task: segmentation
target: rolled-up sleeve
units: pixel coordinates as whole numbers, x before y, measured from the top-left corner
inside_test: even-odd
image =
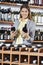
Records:
[[[26,40],[27,39],[24,39],[23,44],[27,45],[31,45],[32,41],[33,42],[35,34],[35,30],[36,26],[35,23],[30,21],[30,23],[27,23],[27,28],[30,38]]]
[[[30,40],[29,38],[28,42],[32,43],[34,39],[35,34],[35,30],[36,26],[34,22],[33,22],[31,23],[30,24],[30,28],[28,27],[29,32],[28,30],[28,32],[30,36]],[[29,26],[29,25],[28,24],[28,26]]]

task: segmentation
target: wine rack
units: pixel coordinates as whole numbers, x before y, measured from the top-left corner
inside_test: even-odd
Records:
[[[35,48],[31,48],[23,47],[25,48],[21,47],[19,49],[14,47],[10,47],[10,48],[11,49],[7,50],[4,45],[1,50],[0,48],[0,65],[43,65],[43,48],[37,48],[33,49]],[[16,50],[15,51],[15,49],[16,49]]]

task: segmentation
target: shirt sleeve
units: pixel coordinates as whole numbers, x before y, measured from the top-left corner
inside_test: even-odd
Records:
[[[34,39],[34,36],[35,36],[35,28],[36,28],[36,26],[34,22],[30,23],[30,28],[28,32],[30,36],[30,39],[29,40],[27,40],[29,42],[32,43]],[[29,26],[29,25],[28,26]],[[28,28],[29,28],[29,27]]]
[[[16,18],[14,25],[13,25],[17,31],[19,23],[19,22]]]

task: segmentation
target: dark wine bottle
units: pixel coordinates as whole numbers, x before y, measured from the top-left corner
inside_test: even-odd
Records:
[[[18,62],[19,60],[19,56],[16,55],[14,59],[14,61]]]
[[[0,43],[0,50],[2,50],[2,47],[5,46],[4,43]]]
[[[41,61],[41,64],[43,64],[43,58]]]
[[[1,7],[0,8],[0,20],[2,20],[2,16]]]
[[[25,57],[24,62],[27,63],[27,59]]]
[[[39,29],[38,32],[38,40],[41,40],[41,33]]]
[[[38,52],[38,48],[33,48],[33,52]]]
[[[5,55],[4,61],[7,61],[5,62],[10,61],[10,56],[8,54],[6,57]]]
[[[24,52],[25,50],[25,52],[29,50],[28,49],[27,47],[25,48],[23,48],[20,50]]]
[[[11,46],[11,44],[7,43],[9,44],[5,43],[5,47],[4,50],[10,50]]]
[[[33,60],[33,64],[37,64],[37,60],[35,60],[37,59]]]
[[[23,32],[27,33],[27,25],[26,23],[22,30]]]
[[[3,18],[5,17],[4,13],[5,15],[4,11],[4,7],[1,11],[2,13],[2,20],[6,20]]]
[[[7,40],[8,39],[8,35],[6,30],[3,35],[3,39]]]
[[[20,3],[20,0],[14,0],[15,3]]]
[[[24,4],[28,4],[29,0],[21,0],[21,2],[19,3]]]
[[[15,47],[14,50],[15,51],[19,51],[19,47]]]
[[[2,45],[4,44],[0,43],[0,50],[2,50]]]
[[[11,27],[11,31],[15,31],[16,30],[15,27]]]

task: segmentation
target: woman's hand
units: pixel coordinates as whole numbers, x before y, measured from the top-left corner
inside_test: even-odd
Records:
[[[14,39],[14,38],[16,35],[16,31],[11,31],[10,34],[10,39]]]
[[[30,38],[29,33],[26,33],[22,31],[22,34],[21,35],[24,39],[29,40]]]
[[[28,40],[30,39],[30,37],[28,33],[25,34],[25,39]]]

